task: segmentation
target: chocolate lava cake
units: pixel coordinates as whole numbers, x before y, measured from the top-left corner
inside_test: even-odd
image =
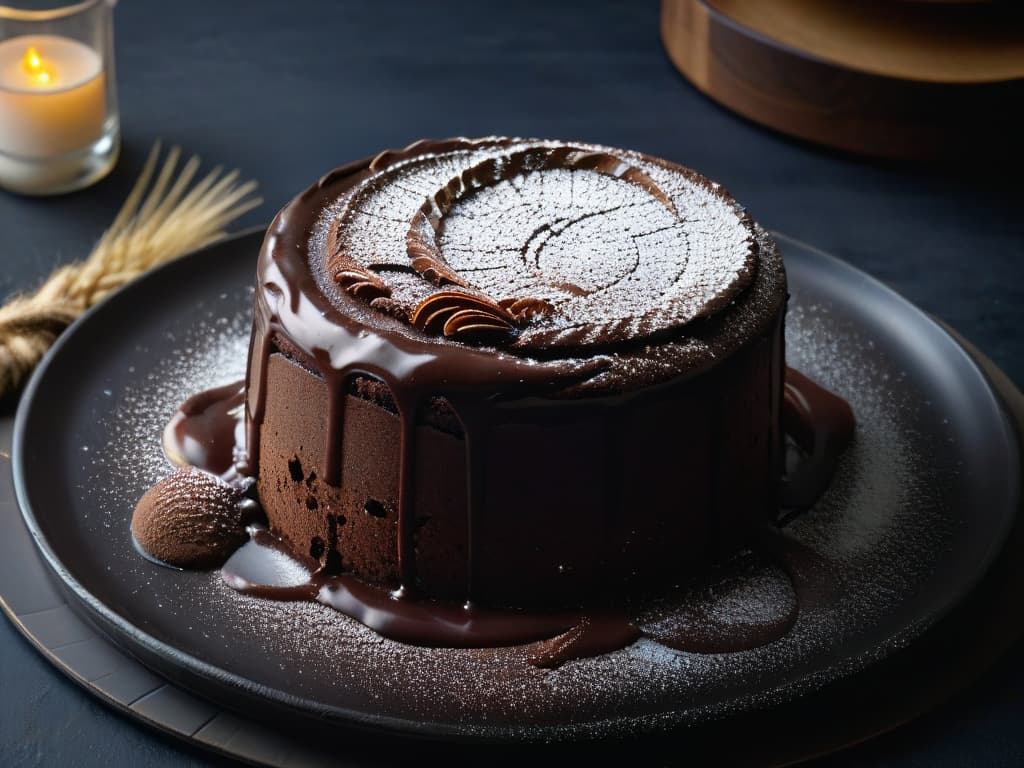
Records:
[[[783,331],[787,281],[775,243],[719,185],[689,169],[645,154],[585,144],[488,138],[427,141],[334,170],[284,208],[269,228],[260,256],[246,394],[247,465],[272,532],[331,571],[411,595],[477,605],[549,608],[592,602],[640,585],[665,584],[744,542],[776,514],[782,465]]]

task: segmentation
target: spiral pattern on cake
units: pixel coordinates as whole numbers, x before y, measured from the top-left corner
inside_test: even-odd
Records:
[[[485,343],[521,352],[609,346],[671,334],[729,304],[750,285],[757,266],[757,240],[751,219],[718,185],[688,169],[636,153],[588,145],[491,139],[456,142],[436,152],[420,152],[415,145],[401,152],[385,152],[369,167],[375,171],[327,210],[323,272],[337,292],[406,323],[423,334],[472,343]]]

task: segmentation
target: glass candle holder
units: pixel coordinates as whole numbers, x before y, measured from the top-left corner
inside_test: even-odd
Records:
[[[83,188],[104,177],[113,168],[120,150],[120,134],[113,51],[113,8],[117,0],[86,0],[75,5],[47,10],[25,10],[0,5],[0,187],[23,194],[56,194]]]

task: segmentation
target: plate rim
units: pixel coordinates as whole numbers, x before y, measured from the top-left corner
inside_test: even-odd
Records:
[[[330,721],[332,725],[357,729],[373,734],[446,741],[454,739],[467,743],[520,743],[557,738],[560,726],[529,726],[534,735],[526,736],[514,725],[468,727],[437,721],[426,722],[380,714],[371,714],[349,707],[323,704],[314,699],[298,696],[210,664],[145,632],[105,604],[73,576],[50,545],[37,520],[25,484],[24,456],[29,414],[48,369],[74,337],[74,332],[121,300],[143,281],[149,284],[171,270],[184,269],[201,253],[264,234],[266,228],[258,225],[226,237],[163,264],[111,294],[108,299],[84,312],[57,340],[32,375],[18,405],[12,439],[12,481],[21,516],[39,552],[56,579],[58,588],[73,599],[68,603],[122,649],[141,660],[144,665],[231,710],[238,707],[217,695],[225,686],[240,696],[308,720],[312,715]],[[813,254],[835,268],[867,281],[889,299],[897,301],[949,341],[973,373],[978,376],[997,414],[1008,449],[1007,464],[1019,466],[1022,436],[1017,435],[1003,402],[983,369],[939,322],[874,276],[810,244],[774,230],[769,234]],[[956,608],[980,583],[1002,549],[1015,518],[1010,513],[991,537],[984,558],[980,559],[968,579],[963,579],[940,611],[930,614],[906,640],[893,642],[899,633],[874,646],[875,653],[855,654],[849,658],[858,670],[889,656]],[[800,692],[815,674],[812,670],[778,686],[757,691],[761,695],[781,690]],[[1015,509],[1020,498],[1022,479],[1019,475],[1009,477]],[[186,672],[187,682],[169,673],[175,669]],[[602,720],[588,724],[599,732]],[[615,722],[624,724],[635,718],[616,718]],[[672,721],[666,729],[676,728],[681,724]]]

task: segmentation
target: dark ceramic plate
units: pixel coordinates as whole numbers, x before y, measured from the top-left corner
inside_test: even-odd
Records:
[[[896,294],[843,263],[782,237],[793,295],[787,326],[788,360],[849,398],[859,419],[858,435],[827,495],[813,511],[788,527],[788,533],[816,550],[827,564],[822,576],[834,589],[833,603],[801,614],[790,635],[764,648],[736,654],[708,656],[673,652],[645,639],[622,651],[543,672],[526,665],[524,648],[489,650],[418,649],[393,643],[318,605],[263,602],[231,592],[214,573],[180,572],[144,561],[132,548],[128,524],[134,501],[168,469],[159,451],[159,430],[179,402],[194,391],[236,377],[243,372],[258,232],[212,246],[144,277],[91,312],[62,337],[25,394],[16,425],[13,469],[19,504],[38,546],[74,604],[120,646],[162,674],[226,706],[260,717],[323,728],[341,724],[408,735],[492,740],[547,739],[629,734],[672,728],[775,704],[855,672],[906,644],[954,606],[985,573],[1013,521],[1019,489],[1018,449],[1012,429],[984,376],[951,337]],[[748,609],[759,601],[755,584],[733,600]]]

